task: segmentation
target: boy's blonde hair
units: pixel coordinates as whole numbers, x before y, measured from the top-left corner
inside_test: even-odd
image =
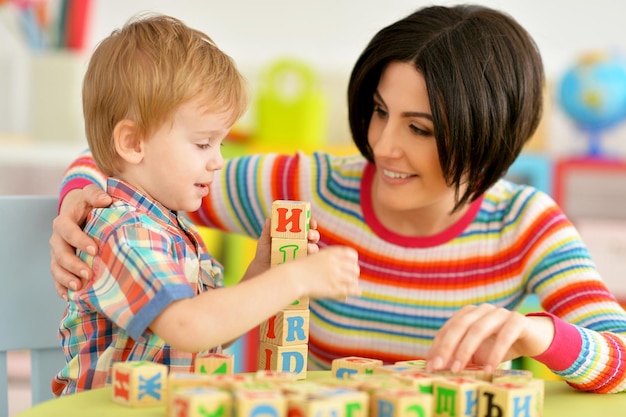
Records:
[[[90,60],[83,84],[83,109],[87,140],[99,169],[107,175],[119,174],[120,162],[113,143],[113,132],[117,123],[125,119],[133,120],[137,124],[139,137],[147,137],[166,123],[171,122],[175,111],[180,105],[193,99],[200,99],[201,105],[211,112],[231,112],[233,124],[245,111],[248,99],[244,79],[237,69],[233,60],[216,46],[210,37],[200,31],[192,29],[179,20],[172,17],[160,15],[144,15],[131,19],[120,29],[114,31],[98,45]]]

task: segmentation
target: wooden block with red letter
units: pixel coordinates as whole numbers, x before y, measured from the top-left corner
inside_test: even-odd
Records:
[[[163,405],[166,389],[168,369],[165,365],[147,361],[129,362],[117,362],[112,365],[112,373],[113,401],[125,405],[133,407]]]
[[[357,374],[371,374],[374,372],[374,368],[383,365],[382,360],[353,356],[347,357],[335,359],[332,362],[332,375],[340,379],[348,378],[352,375]]]
[[[255,381],[266,381],[278,383],[291,382],[295,381],[298,379],[296,374],[292,372],[287,372],[272,370],[258,370],[255,375]]]
[[[168,375],[166,393],[164,401],[166,402],[166,416],[169,416],[172,403],[173,395],[174,391],[181,389],[191,389],[211,387],[210,381],[211,377],[208,375],[198,374],[186,372],[173,372]]]
[[[234,391],[234,410],[233,417],[255,417],[262,416],[283,417],[287,417],[287,401],[284,395],[277,390],[273,391]]]
[[[215,417],[231,417],[232,402],[230,393],[225,391],[213,388],[191,388],[189,389],[182,389],[178,390],[173,393],[171,408],[172,411],[170,415],[178,417],[204,417],[208,416]]]
[[[234,372],[234,355],[230,354],[223,354],[212,353],[208,354],[197,355],[194,362],[194,371],[195,373],[211,375],[217,374],[222,375],[232,375]]]
[[[288,395],[287,400],[288,416],[299,417],[336,416],[345,416],[344,405],[339,399],[330,399],[324,395],[321,390],[303,393]]]
[[[434,380],[433,385],[433,394],[434,408],[433,412],[435,417],[454,417],[459,416],[466,417],[472,417],[478,415],[478,400],[479,388],[487,383],[486,382],[468,378],[458,377],[460,378],[442,378]]]
[[[483,416],[524,417],[540,417],[542,414],[542,409],[536,388],[525,384],[507,383],[497,382],[499,383],[482,384],[479,389],[478,402],[478,415]]]
[[[283,310],[261,324],[259,333],[261,342],[265,342],[281,346],[286,346],[303,344],[307,344],[309,339],[309,309],[304,310]]]
[[[296,239],[307,241],[308,239],[309,224],[311,216],[310,202],[285,200],[275,200],[272,205],[271,230],[271,238]]]
[[[265,342],[261,342],[259,350],[259,370],[274,370],[284,372],[290,372],[296,374],[298,380],[306,379],[308,344],[284,346],[280,346]]]
[[[420,392],[429,394],[433,393],[433,385],[435,381],[444,378],[439,376],[423,372],[418,370],[413,372],[404,372],[394,375],[394,377],[406,384],[410,385],[411,387],[416,388]]]
[[[397,388],[395,389],[385,389],[374,392],[371,399],[372,408],[371,412],[371,416],[401,417],[413,417],[417,416],[424,417],[428,417],[432,416],[431,410],[432,406],[432,400],[431,395],[418,392],[409,388]]]

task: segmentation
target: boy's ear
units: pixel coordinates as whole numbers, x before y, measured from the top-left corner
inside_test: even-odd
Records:
[[[133,164],[137,164],[141,162],[144,156],[143,143],[138,132],[137,124],[133,121],[128,119],[124,119],[117,123],[113,132],[113,138],[116,151],[121,158],[128,163]]]

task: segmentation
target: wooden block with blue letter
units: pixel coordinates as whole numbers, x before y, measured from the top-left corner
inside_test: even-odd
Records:
[[[234,372],[234,355],[230,354],[225,354],[209,353],[196,356],[194,363],[194,371],[195,373],[211,375],[217,374],[222,375],[232,375]]]
[[[295,239],[307,240],[311,215],[310,202],[285,200],[275,200],[272,205],[271,230],[271,238]]]
[[[166,391],[168,369],[165,365],[147,361],[132,361],[128,362],[117,362],[112,365],[112,373],[113,401],[127,406],[136,407],[164,405],[165,401],[164,399]]]
[[[262,416],[283,417],[287,417],[287,401],[284,395],[278,390],[271,391],[259,390],[241,390],[233,392],[234,400],[234,410],[233,417],[257,417]]]
[[[216,388],[191,388],[178,390],[173,393],[171,408],[171,415],[179,417],[204,417],[208,416],[215,417],[231,417],[232,401],[230,393]]]
[[[264,322],[260,326],[260,341],[282,346],[286,346],[303,344],[307,344],[309,339],[309,309],[304,310],[283,310]]]
[[[259,361],[258,359],[259,370],[272,370],[295,373],[298,380],[305,379],[307,367],[308,344],[293,345],[287,346],[280,346],[265,342],[261,342],[259,350]]]
[[[384,364],[382,360],[353,356],[341,358],[332,360],[332,375],[340,379],[348,378],[352,375],[357,374],[372,374],[375,368]]]
[[[518,417],[541,417],[543,409],[540,404],[536,388],[526,384],[522,384],[497,382],[497,383],[484,384],[479,388],[478,407],[478,415],[485,416]]]
[[[376,391],[372,393],[371,404],[372,409],[370,415],[374,416],[397,417],[430,417],[433,415],[431,411],[432,407],[432,395],[421,393],[409,388],[391,388]]]
[[[459,378],[440,378],[433,381],[433,394],[434,408],[433,412],[435,417],[473,417],[478,415],[478,396],[480,387],[488,383],[470,378],[457,377]]]

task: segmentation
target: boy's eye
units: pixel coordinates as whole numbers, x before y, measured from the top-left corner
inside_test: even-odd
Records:
[[[197,144],[197,145],[201,150],[205,150],[211,147],[212,146],[208,143],[200,143],[202,144]]]

